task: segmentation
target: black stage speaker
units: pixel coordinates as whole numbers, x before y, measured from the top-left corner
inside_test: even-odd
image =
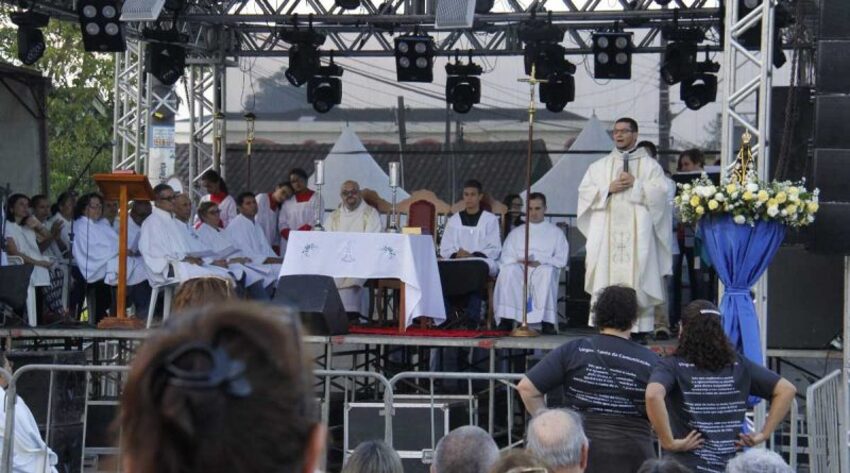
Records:
[[[819,201],[827,202],[850,202],[850,187],[848,183],[850,176],[850,149],[814,149],[814,166],[813,185],[820,189]]]
[[[850,22],[850,3],[846,0],[820,0],[820,21],[818,33],[818,39],[850,39],[850,28],[847,27]]]
[[[850,149],[850,134],[846,129],[846,124],[850,122],[850,96],[840,95],[822,95],[815,98],[815,119],[814,148]]]
[[[850,82],[847,78],[850,73],[850,54],[847,53],[850,48],[850,40],[822,40],[817,42],[817,63],[816,67],[817,89],[819,94],[843,94],[850,93]],[[845,28],[850,29],[847,25]]]
[[[16,314],[26,315],[26,301],[28,288],[31,274],[35,266],[28,264],[23,265],[5,266],[0,266],[0,301],[7,304],[12,307]]]
[[[295,307],[300,311],[302,323],[307,333],[314,335],[339,335],[348,333],[348,319],[333,278],[327,276],[311,275],[293,275],[280,277],[273,303],[280,305],[286,305]]]
[[[768,294],[768,320],[767,327],[769,348],[796,349],[825,349],[841,330],[843,299],[843,255],[815,255],[798,246],[782,246],[779,250],[768,270],[770,288]]]
[[[821,202],[820,207],[813,224],[806,230],[808,234],[806,248],[814,253],[829,254],[850,254],[850,203],[842,202]]]
[[[48,445],[57,455],[59,459],[58,470],[62,472],[75,473],[82,471],[83,419],[84,420],[86,389],[86,374],[82,372],[54,371],[51,390],[51,374],[47,371],[35,371],[21,375],[17,385],[17,393],[25,402],[30,409]],[[32,364],[87,365],[85,353],[81,351],[40,351],[38,352],[8,352],[6,355],[15,369]],[[49,433],[45,431],[47,426],[48,402],[50,415],[51,429]]]
[[[813,131],[814,107],[812,96],[814,92],[812,88],[804,87],[795,88],[792,100],[793,114],[791,118],[788,142],[788,166],[783,170],[778,169],[780,155],[784,136],[790,87],[772,87],[771,92],[772,101],[770,127],[770,164],[769,169],[774,177],[778,177],[780,172],[784,172],[783,179],[797,180],[805,176]]]

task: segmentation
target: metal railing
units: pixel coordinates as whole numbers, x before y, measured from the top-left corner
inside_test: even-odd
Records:
[[[841,464],[841,448],[847,449],[847,432],[841,432],[838,411],[843,401],[843,395],[841,370],[836,370],[808,387],[806,393],[806,412],[808,431],[809,465],[811,473],[842,473],[847,466]]]

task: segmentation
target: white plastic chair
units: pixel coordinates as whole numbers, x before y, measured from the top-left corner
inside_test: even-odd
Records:
[[[37,326],[37,306],[35,286],[32,285],[32,281],[31,278],[28,285],[26,302],[28,323],[31,327]],[[9,265],[24,265],[25,263],[22,257],[18,256],[8,256],[7,258]]]
[[[146,325],[146,328],[150,328],[154,317],[156,305],[160,292],[162,292],[164,299],[163,304],[162,323],[164,323],[170,315],[172,300],[175,289],[180,283],[177,279],[172,278],[162,284],[156,285],[151,283],[152,288]]]

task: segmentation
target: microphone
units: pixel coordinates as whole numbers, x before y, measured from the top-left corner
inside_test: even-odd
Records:
[[[629,164],[630,156],[628,152],[624,152],[626,153],[623,153],[623,172],[628,173],[629,171]]]

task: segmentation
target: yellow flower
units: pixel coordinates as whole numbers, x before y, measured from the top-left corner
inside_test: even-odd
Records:
[[[768,192],[764,190],[760,190],[757,195],[759,203],[760,202],[764,202],[768,201],[769,197],[769,196]]]
[[[691,197],[690,202],[690,203],[692,207],[696,207],[699,206],[700,202],[700,201],[699,197],[695,195],[696,196]]]
[[[732,193],[736,192],[737,188],[737,187],[735,184],[731,183],[729,184],[727,184],[725,188],[726,192],[731,195]]]
[[[777,193],[775,197],[777,202],[781,204],[782,203],[783,203],[787,200],[787,196],[785,192],[781,191]]]
[[[800,191],[798,187],[792,186],[793,187],[789,187],[787,191],[789,195],[798,195]]]
[[[819,208],[819,204],[816,202],[809,202],[807,205],[807,209],[809,213],[815,213],[817,212]]]
[[[777,199],[769,199],[767,202],[767,206],[770,207],[776,207],[778,204],[776,200]]]
[[[796,213],[797,211],[797,205],[793,204],[791,204],[785,207],[787,214],[791,215]]]
[[[754,196],[751,191],[745,191],[742,196],[743,200],[748,201],[753,200]]]
[[[702,215],[705,213],[705,209],[702,205],[696,207],[695,211],[697,215]]]
[[[719,203],[715,200],[714,201],[713,199],[708,202],[708,206],[709,210],[715,210],[719,207]]]

